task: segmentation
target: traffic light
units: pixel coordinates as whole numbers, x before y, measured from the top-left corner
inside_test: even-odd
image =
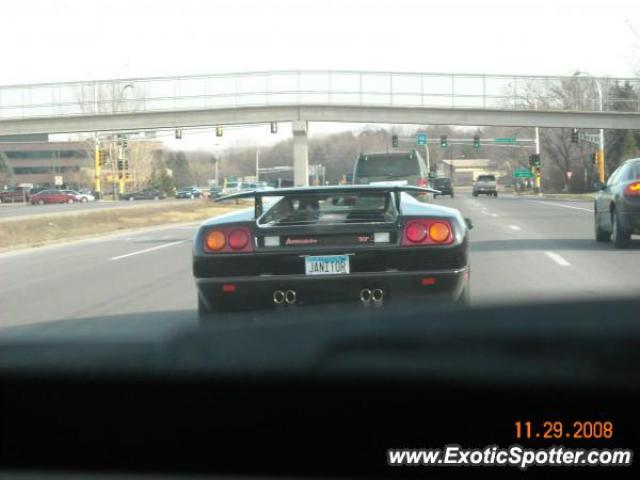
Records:
[[[175,138],[178,139],[182,139],[182,129],[176,129],[175,132]]]
[[[441,135],[440,140],[440,144],[441,148],[447,148],[448,146],[447,135]]]
[[[124,165],[123,163],[124,169],[125,170],[129,170],[129,162],[128,160],[124,160]]]
[[[598,158],[598,154],[599,153],[596,152],[592,153],[592,159],[591,157],[592,163],[593,165],[597,165]]]
[[[530,167],[539,167],[541,166],[541,162],[540,155],[538,154],[531,154],[529,157],[529,163]]]
[[[103,151],[98,150],[96,151],[97,159],[97,163],[100,167],[104,165],[104,156],[102,152]]]
[[[272,134],[276,134],[277,132],[277,122],[271,122],[270,125],[270,130]]]
[[[121,159],[120,158],[117,162],[117,170],[123,170],[124,168],[124,161]]]
[[[477,133],[473,138],[473,147],[476,148],[480,148],[480,137]]]
[[[216,129],[216,136],[218,137],[222,137],[223,135],[223,127],[221,126],[217,126]]]
[[[125,173],[125,177],[127,180],[130,179],[130,174],[131,173],[127,172]]]
[[[578,130],[577,128],[573,128],[571,134],[571,143],[577,144],[578,142],[579,144],[579,137]]]
[[[392,135],[392,147],[394,148],[398,148],[399,144],[399,142],[398,135]]]

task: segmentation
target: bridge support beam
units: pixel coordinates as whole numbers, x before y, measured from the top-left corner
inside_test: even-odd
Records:
[[[294,186],[308,186],[309,169],[308,166],[308,142],[307,133],[308,125],[306,121],[292,121],[293,141],[293,158],[294,180]]]

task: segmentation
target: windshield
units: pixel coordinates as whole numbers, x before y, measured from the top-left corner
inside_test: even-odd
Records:
[[[217,385],[217,379],[258,383],[269,374],[297,399],[291,378],[341,379],[356,389],[364,377],[387,381],[399,401],[411,395],[390,383],[408,374],[419,384],[437,379],[439,387],[467,382],[518,392],[548,392],[537,414],[522,401],[506,411],[499,428],[530,421],[533,440],[563,443],[572,422],[554,430],[556,400],[566,398],[553,388],[584,380],[602,402],[602,410],[576,411],[574,421],[603,421],[616,413],[602,388],[636,367],[627,347],[639,347],[640,309],[620,306],[640,302],[640,0],[440,0],[217,0],[146,1],[104,0],[8,0],[0,13],[0,378],[7,343],[20,343],[26,368],[32,354],[48,358],[47,373],[57,369],[56,348],[78,356],[73,368],[109,365],[102,349],[121,348],[137,357],[116,370],[142,381],[149,370],[161,384],[170,368]],[[392,406],[397,426],[432,431],[420,415],[434,408],[425,396],[423,410]],[[376,443],[377,415],[371,414],[372,443],[386,469],[388,448],[436,448],[417,434],[410,445]],[[585,438],[580,448],[617,448],[616,440],[640,436],[619,423],[614,438]],[[461,387],[458,409],[483,415],[473,391]],[[313,465],[346,455],[332,446],[344,439],[339,428]],[[221,413],[227,384],[199,403]],[[345,402],[343,409],[364,411],[375,393],[365,389],[359,402]],[[163,426],[163,415],[191,410],[187,400],[172,411],[149,406]],[[300,426],[314,413],[302,399],[294,409]],[[593,328],[601,329],[602,343],[578,349]],[[246,402],[230,402],[247,410],[262,408],[262,397],[249,395]],[[184,433],[172,437],[176,451],[198,417],[183,420]],[[520,444],[520,438],[488,438],[479,446]],[[606,344],[606,354],[625,359],[626,368],[594,356]],[[442,434],[442,445],[464,444],[452,430]],[[396,471],[429,478],[435,470],[419,468]],[[114,439],[127,446],[128,431],[113,427]],[[341,402],[330,388],[315,398]],[[619,334],[624,338],[619,349],[605,342]],[[528,314],[543,306],[549,314],[533,319]],[[458,426],[453,406],[442,415]],[[42,412],[57,412],[57,404],[42,403]],[[245,463],[262,464],[247,450]],[[283,451],[282,458],[296,459],[296,451]],[[104,411],[96,407],[86,423]],[[237,431],[253,435],[245,423]],[[359,443],[349,455],[359,459]],[[530,367],[525,374],[511,365]]]

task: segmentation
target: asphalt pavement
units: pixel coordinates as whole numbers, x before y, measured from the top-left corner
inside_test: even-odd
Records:
[[[196,293],[191,270],[191,244],[197,225],[159,227],[132,234],[121,234],[0,255],[0,327],[34,324],[29,330],[38,329],[43,332],[63,331],[68,324],[77,331],[95,332],[95,328],[109,328],[110,325],[84,321],[90,317],[111,316],[123,328],[130,328],[127,315],[145,313],[142,325],[132,325],[141,331],[158,332],[168,327],[196,323]],[[507,195],[474,198],[467,192],[452,198],[437,198],[436,203],[459,209],[474,222],[471,238],[471,297],[473,306],[491,303],[534,302],[563,298],[583,299],[639,293],[640,239],[635,238],[628,250],[616,250],[612,245],[596,243],[593,237],[593,214],[591,202],[544,200],[533,197],[518,197]],[[154,323],[153,312],[181,311],[173,320]]]

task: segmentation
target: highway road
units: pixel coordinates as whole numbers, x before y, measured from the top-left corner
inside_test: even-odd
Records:
[[[30,203],[0,204],[0,218],[1,220],[19,217],[25,217],[38,215],[55,214],[66,212],[78,212],[128,207],[137,205],[150,204],[158,204],[158,202],[162,202],[166,204],[182,200],[168,199],[159,201],[151,200],[121,201],[101,201],[81,203],[65,204],[30,205]]]
[[[196,225],[157,228],[134,234],[124,234],[0,255],[0,326],[24,326],[6,329],[4,333],[37,330],[46,334],[63,333],[71,326],[89,331],[112,328],[116,325],[124,331],[136,331],[143,335],[159,334],[168,328],[196,322],[196,293],[191,272],[190,249]],[[472,301],[473,305],[566,298],[592,299],[601,295],[637,294],[639,289],[638,274],[640,270],[640,239],[635,238],[629,250],[615,250],[612,245],[596,243],[593,238],[592,204],[584,202],[556,201],[502,195],[498,198],[484,197],[475,198],[464,192],[453,199],[438,198],[437,203],[458,208],[476,224],[471,233]],[[153,312],[176,311],[176,316],[157,321]],[[96,316],[112,316],[114,323],[86,320]],[[145,317],[130,321],[130,314],[146,312]]]

